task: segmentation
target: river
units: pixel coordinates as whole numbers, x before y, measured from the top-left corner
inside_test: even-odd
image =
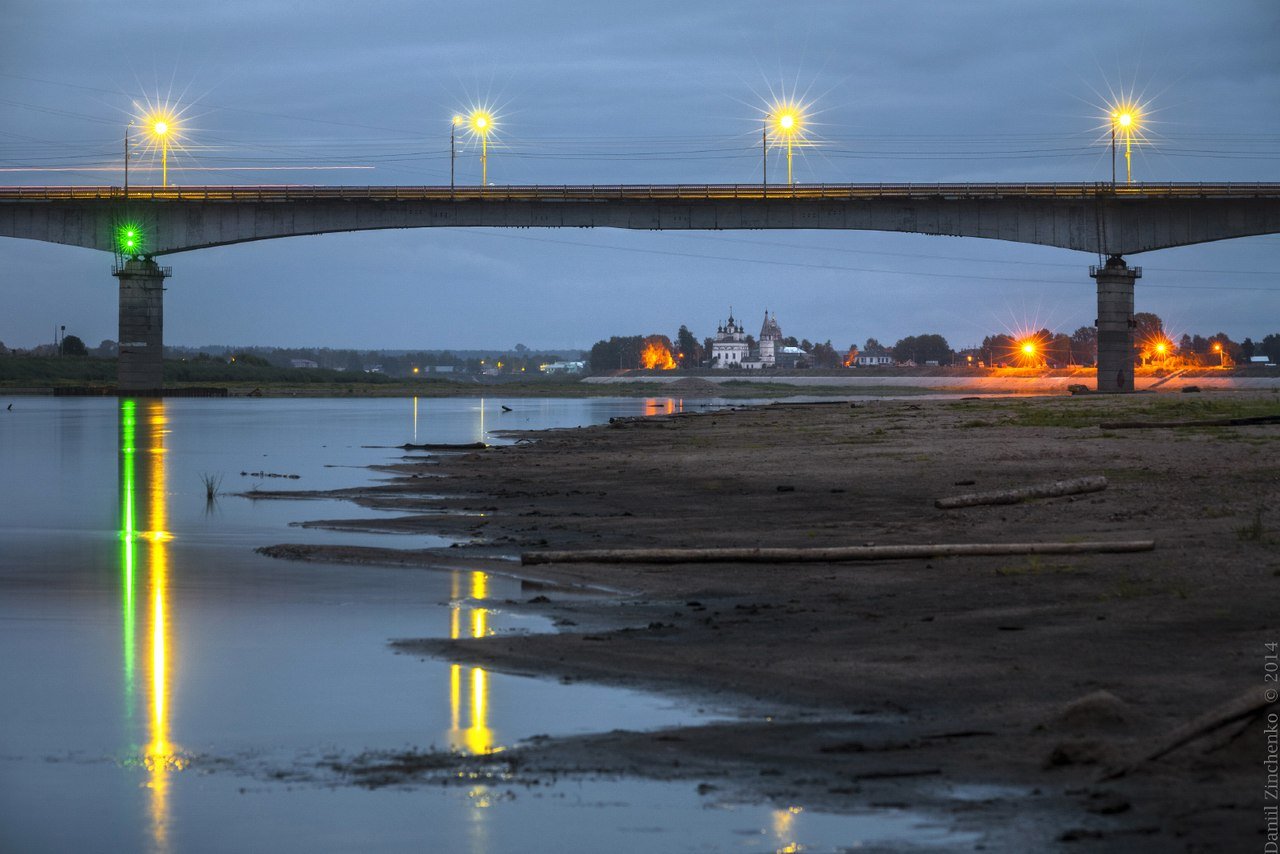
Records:
[[[536,735],[661,728],[730,714],[635,691],[507,676],[479,668],[392,654],[386,641],[406,637],[465,637],[553,630],[547,621],[503,607],[526,596],[515,579],[470,571],[438,572],[286,563],[255,555],[253,548],[270,543],[338,541],[421,548],[445,543],[435,536],[336,533],[288,526],[298,520],[376,515],[346,502],[255,501],[237,494],[260,488],[324,489],[364,484],[380,476],[366,467],[398,460],[402,442],[503,442],[492,431],[576,426],[695,405],[674,400],[319,399],[149,400],[0,397],[0,776],[0,851],[471,851],[827,850],[886,837],[926,844],[956,840],[908,812],[889,810],[858,816],[822,815],[795,805],[719,803],[699,795],[691,785],[634,780],[571,780],[536,788],[492,784],[370,791],[321,783],[290,771],[368,749],[436,748],[483,755]],[[209,501],[203,477],[220,479],[219,495]]]

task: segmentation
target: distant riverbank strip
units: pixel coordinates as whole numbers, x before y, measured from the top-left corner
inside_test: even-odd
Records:
[[[410,379],[321,369],[283,369],[221,364],[166,362],[166,396],[201,396],[199,389],[216,389],[230,397],[500,397],[523,398],[654,397],[742,399],[892,397],[911,395],[1058,395],[1095,387],[1095,372],[1086,368],[1049,370],[1013,369],[907,368],[749,372],[737,371],[629,371],[589,376],[526,374],[478,375],[474,374],[424,375]],[[0,395],[34,395],[109,396],[115,394],[114,362],[98,359],[0,357]],[[1227,390],[1280,390],[1280,371],[1245,367],[1233,370],[1200,369],[1174,372],[1140,370],[1135,380],[1138,391]]]

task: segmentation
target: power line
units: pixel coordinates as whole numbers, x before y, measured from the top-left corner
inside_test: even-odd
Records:
[[[595,244],[587,242],[517,235],[486,231],[474,231],[463,229],[463,233],[517,240],[575,246],[594,249],[673,257],[690,258],[752,264],[844,272],[854,272],[915,277],[937,278],[968,281],[990,281],[1023,284],[1031,283],[1076,286],[1085,284],[1079,280],[1048,279],[970,275],[871,268],[747,258],[697,253]],[[1280,288],[1249,286],[1226,286],[1153,284],[1144,282],[1143,288],[1202,290],[1256,291],[1280,293]]]

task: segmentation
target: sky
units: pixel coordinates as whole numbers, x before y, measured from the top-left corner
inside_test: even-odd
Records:
[[[120,185],[125,128],[151,105],[168,104],[179,113],[168,178],[178,184],[447,185],[451,118],[480,104],[491,108],[498,123],[488,149],[491,184],[758,183],[762,120],[772,98],[804,101],[808,141],[795,154],[797,182],[1103,181],[1111,176],[1105,105],[1117,94],[1143,103],[1143,133],[1133,155],[1134,181],[1280,181],[1280,4],[1272,0],[1060,0],[696,2],[508,2],[187,0],[8,0],[0,41],[0,185]],[[985,240],[868,232],[637,232],[618,230],[415,229],[288,238],[169,255],[166,343],[393,348],[583,348],[612,335],[674,333],[682,323],[704,338],[732,311],[752,332],[769,309],[785,334],[846,346],[939,332],[956,348],[978,343],[985,335],[1043,326],[1068,332],[1093,322],[1097,303],[1087,253]],[[1144,253],[1126,259],[1143,267],[1136,309],[1160,314],[1170,332],[1255,338],[1280,331],[1280,235]],[[91,345],[116,337],[117,286],[105,252],[0,237],[0,342],[14,348],[49,342],[61,324]],[[130,183],[159,182],[158,158],[137,135]],[[479,184],[479,151],[462,137],[456,166],[458,183]],[[785,155],[775,149],[768,162],[771,181],[784,179]]]

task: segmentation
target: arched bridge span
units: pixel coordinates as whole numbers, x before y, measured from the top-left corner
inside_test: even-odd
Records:
[[[1133,391],[1134,285],[1142,270],[1128,267],[1122,257],[1157,249],[1280,232],[1280,184],[965,184],[679,185],[438,187],[216,186],[136,187],[0,187],[0,235],[113,251],[122,256],[114,272],[120,283],[119,390],[136,394],[162,388],[163,280],[170,272],[153,261],[156,256],[251,241],[348,231],[435,227],[550,228],[582,227],[648,230],[752,230],[767,229],[868,230],[986,238],[1092,252],[1107,256],[1107,262],[1090,270],[1098,285],[1098,391]],[[120,244],[124,229],[132,232],[133,246]]]

